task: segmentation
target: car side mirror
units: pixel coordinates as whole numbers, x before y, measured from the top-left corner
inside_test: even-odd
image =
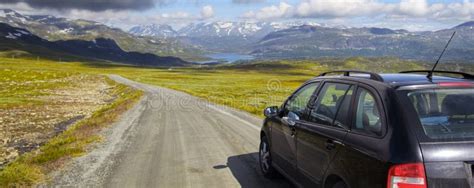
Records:
[[[296,125],[296,122],[300,120],[300,117],[295,113],[290,111],[287,116],[282,118],[282,121],[289,126],[292,127]]]
[[[272,107],[267,107],[264,111],[264,112],[265,117],[269,117],[267,118],[273,117],[277,115],[278,115],[279,109],[277,106],[270,106]]]

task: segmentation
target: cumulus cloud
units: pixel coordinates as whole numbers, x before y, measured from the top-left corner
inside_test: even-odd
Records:
[[[306,17],[333,17],[356,16],[368,16],[382,12],[386,11],[390,8],[386,4],[373,0],[333,0],[329,1],[325,0],[304,0],[299,4],[298,4],[296,9],[295,16]]]
[[[117,10],[143,10],[151,8],[158,4],[159,5],[168,4],[174,2],[174,0],[70,0],[66,1],[56,0],[2,0],[1,3],[8,4],[24,3],[34,8],[49,9],[62,10],[77,9],[94,11]]]
[[[179,12],[167,13],[166,13],[161,14],[162,19],[163,18],[172,19],[180,20],[178,19],[189,19],[191,17],[189,13],[180,11]]]
[[[0,3],[0,9],[12,9],[26,15],[50,15],[58,17],[64,17],[72,19],[81,19],[94,21],[106,24],[110,26],[122,28],[126,30],[134,26],[138,25],[155,23],[160,24],[165,24],[178,25],[182,26],[201,19],[201,15],[199,14],[195,15],[184,11],[175,11],[158,13],[151,11],[141,11],[119,10],[113,10],[95,11],[80,9],[72,9],[67,11],[43,8],[41,9],[32,7],[28,4],[24,3],[8,4],[4,4]]]
[[[267,1],[265,0],[232,0],[233,3],[240,4],[247,4],[258,3],[262,3]]]
[[[212,18],[214,15],[214,10],[212,6],[211,5],[207,5],[203,7],[202,6],[201,13],[201,19],[205,19]]]
[[[280,4],[267,7],[265,7],[257,11],[251,11],[244,13],[245,14],[240,17],[247,19],[257,19],[261,20],[270,19],[276,19],[291,16],[293,11],[293,7],[289,4],[284,2],[280,2]]]
[[[378,0],[302,0],[293,6],[281,1],[279,5],[275,5],[262,8],[259,10],[246,12],[241,17],[249,19],[260,19],[293,17],[294,18],[334,18],[364,17],[381,16],[392,18],[418,18],[441,19],[463,19],[465,20],[474,18],[474,3],[469,0],[464,0],[463,2],[435,3],[431,4],[426,0],[401,0],[395,3],[389,3]]]
[[[423,16],[429,13],[430,9],[430,8],[426,0],[401,0],[399,4],[398,10],[402,15],[415,16]]]

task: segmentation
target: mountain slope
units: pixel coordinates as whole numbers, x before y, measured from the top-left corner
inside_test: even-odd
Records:
[[[7,24],[0,23],[0,51],[23,51],[36,56],[47,58],[61,59],[65,60],[69,59],[74,60],[80,59],[89,60],[108,61],[145,66],[184,66],[190,64],[178,58],[172,57],[160,57],[153,54],[146,53],[130,52],[123,51],[113,40],[109,39],[99,38],[92,41],[78,40],[62,40],[52,42],[41,38],[24,29],[13,27]]]
[[[303,25],[270,33],[254,45],[252,54],[260,57],[273,58],[300,58],[333,57],[369,56],[373,57],[392,56],[407,59],[415,59],[431,61],[437,57],[452,33],[456,30],[458,34],[446,54],[445,59],[450,60],[458,60],[474,62],[474,33],[471,26],[467,25],[459,26],[455,28],[433,32],[421,32],[417,33],[404,30],[394,30],[383,28],[334,28]]]
[[[139,36],[163,37],[164,38],[174,37],[178,36],[178,32],[174,30],[171,26],[164,24],[159,25],[155,24],[151,24],[147,25],[144,25],[132,27],[128,32],[134,35]]]
[[[199,46],[207,50],[225,52],[248,52],[248,47],[259,40],[267,34],[276,31],[305,23],[307,22],[248,22],[217,21],[213,22],[192,23],[182,28],[177,31],[168,25],[147,25],[134,27],[128,32],[138,36],[149,36],[165,38],[175,38],[186,44]],[[313,23],[307,23],[310,24],[316,25]]]
[[[42,38],[52,41],[63,40],[86,40],[91,41],[97,38],[108,38],[114,40],[124,51],[136,51],[146,53],[152,53],[158,55],[190,57],[199,56],[203,51],[194,46],[185,45],[174,39],[159,39],[147,37],[137,37],[132,35],[117,28],[112,28],[100,23],[84,20],[74,20],[63,18],[58,18],[53,16],[41,15],[23,15],[10,9],[0,9],[0,22],[6,23],[16,27],[23,28],[28,30]]]

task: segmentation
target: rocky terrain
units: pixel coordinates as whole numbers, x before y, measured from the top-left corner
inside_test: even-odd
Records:
[[[80,120],[88,117],[102,106],[113,100],[114,96],[110,95],[108,91],[112,89],[103,77],[83,75],[77,75],[53,80],[48,80],[48,82],[57,82],[56,84],[65,84],[69,87],[61,87],[57,89],[49,89],[40,91],[48,95],[42,95],[28,100],[36,100],[43,105],[28,104],[10,107],[0,106],[0,167],[24,153],[32,150],[38,147],[52,137],[63,131],[70,125]],[[0,84],[16,85],[19,87],[26,84],[42,84],[34,82],[42,82],[42,80],[27,82],[17,82],[13,81]]]

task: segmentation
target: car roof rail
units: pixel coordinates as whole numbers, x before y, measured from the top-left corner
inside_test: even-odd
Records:
[[[338,73],[343,73],[343,76],[350,76],[351,73],[362,74],[366,74],[370,75],[370,79],[382,82],[385,80],[379,74],[371,72],[355,70],[339,70],[337,71],[333,71],[325,72],[319,75],[320,76],[325,76],[329,74]]]
[[[399,73],[427,73],[431,72],[436,73],[443,73],[448,74],[459,75],[463,77],[463,79],[467,79],[474,80],[474,75],[468,73],[452,71],[440,71],[434,70],[436,71],[426,70],[414,70],[410,71],[403,71]]]

